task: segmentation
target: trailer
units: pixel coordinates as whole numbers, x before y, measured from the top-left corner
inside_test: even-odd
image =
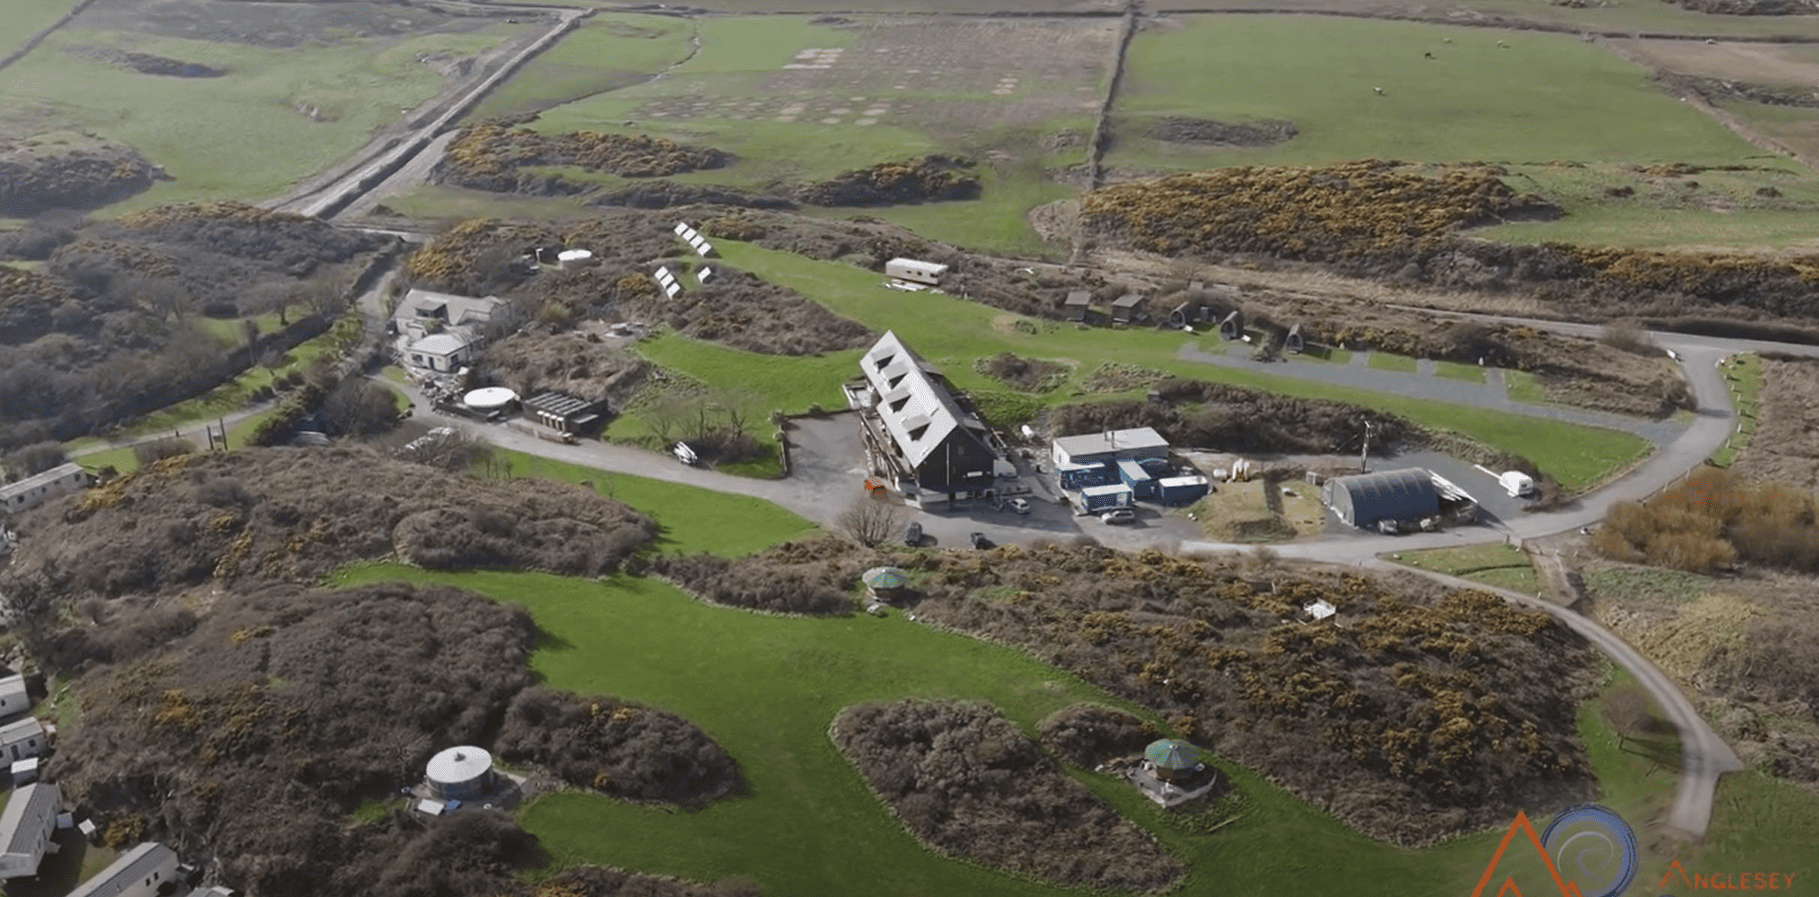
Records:
[[[1135,459],[1117,461],[1116,465],[1121,483],[1131,489],[1134,499],[1144,499],[1154,497],[1156,493],[1156,479]]]
[[[1185,505],[1196,501],[1212,491],[1207,477],[1195,475],[1163,478],[1157,480],[1157,501],[1166,505]]]
[[[885,266],[885,274],[894,279],[933,286],[938,286],[942,278],[948,270],[948,265],[900,257],[889,260]]]

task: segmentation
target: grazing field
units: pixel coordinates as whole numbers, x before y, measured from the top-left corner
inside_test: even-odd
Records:
[[[51,25],[74,7],[79,0],[9,0],[6,9],[8,29],[4,38],[0,38],[0,57],[4,57],[18,49],[32,36]]]
[[[533,112],[646,81],[687,56],[693,26],[689,21],[670,16],[598,14],[585,20],[553,46],[528,62],[477,105],[468,118],[481,119]]]
[[[545,795],[520,812],[524,825],[539,836],[552,866],[589,862],[708,881],[745,876],[773,894],[1073,894],[928,854],[889,816],[825,735],[833,716],[854,703],[910,697],[985,699],[1029,733],[1046,714],[1079,701],[1122,705],[1063,672],[1011,650],[920,627],[899,617],[780,618],[703,605],[661,582],[621,576],[594,582],[522,573],[436,573],[395,565],[353,567],[334,578],[341,585],[401,579],[456,584],[526,607],[547,636],[531,664],[549,686],[579,693],[606,692],[687,716],[733,755],[751,788],[747,794],[684,814],[573,791]],[[1407,850],[1369,841],[1248,772],[1215,760],[1234,781],[1236,794],[1204,821],[1170,817],[1107,775],[1077,773],[1082,782],[1186,861],[1191,871],[1179,894],[1273,893],[1282,881],[1294,881],[1297,894],[1333,894],[1355,892],[1357,881],[1396,881],[1400,890],[1422,894],[1468,893],[1495,849],[1501,830],[1472,835],[1428,850]],[[1794,857],[1813,832],[1815,798],[1752,779],[1744,791],[1723,787],[1713,834],[1724,834],[1699,855],[1703,864]],[[1674,777],[1650,772],[1647,760],[1623,751],[1593,701],[1580,710],[1578,727],[1605,792],[1601,799],[1636,824],[1646,849],[1644,873],[1659,876],[1672,854],[1656,845],[1647,823],[1673,790]],[[1533,859],[1513,855],[1497,868],[1526,885],[1539,870]],[[1322,859],[1314,864],[1284,844],[1318,844]],[[1772,818],[1759,818],[1751,802],[1761,793],[1773,806]],[[1536,806],[1535,826],[1546,825],[1545,809]],[[1221,816],[1231,822],[1207,832]]]
[[[1041,321],[1026,329],[1010,326],[1022,318],[946,295],[917,294],[912,297],[880,288],[880,275],[846,264],[825,262],[722,239],[715,244],[728,263],[790,288],[876,330],[892,329],[941,368],[960,389],[1001,390],[1003,385],[973,370],[973,360],[1004,352],[1071,363],[1075,373],[1062,388],[1030,399],[1042,405],[1081,400],[1088,393],[1082,379],[1107,358],[1184,377],[1230,383],[1292,395],[1350,402],[1402,415],[1430,427],[1456,432],[1482,443],[1527,457],[1572,491],[1589,486],[1646,453],[1648,443],[1631,434],[1465,406],[1453,405],[1181,360],[1177,356],[1185,335],[1165,331],[1085,329]],[[832,389],[854,369],[831,357],[805,360],[735,353],[706,347],[696,350],[717,362],[712,368],[672,356],[664,362],[715,385],[814,383],[816,390]],[[699,345],[680,341],[669,347],[657,343],[657,353]],[[813,372],[801,372],[801,364],[814,364]]]
[[[400,111],[434,97],[446,83],[441,67],[490,48],[529,26],[496,24],[461,33],[343,40],[307,51],[84,28],[82,17],[0,74],[9,103],[0,118],[10,133],[84,129],[137,150],[172,176],[109,211],[130,211],[167,203],[201,200],[261,200],[283,193],[295,183],[326,168],[358,149],[379,129],[398,120]],[[219,77],[178,77],[143,73],[107,59],[129,51],[225,70]]]
[[[723,185],[761,192],[827,178],[844,171],[936,152],[965,155],[977,162],[984,193],[978,201],[866,208],[865,213],[913,226],[926,236],[1002,251],[1042,253],[1047,248],[1023,219],[1028,208],[1071,195],[1071,188],[1052,179],[1048,171],[1081,163],[1115,37],[1115,20],[904,19],[872,16],[842,18],[838,24],[817,24],[807,16],[707,17],[693,23],[700,50],[660,78],[549,107],[533,127],[552,134],[582,130],[654,136],[731,151],[739,158],[728,167],[676,176],[678,182]],[[523,74],[508,82],[504,96],[548,98],[555,89],[523,86]],[[577,179],[616,187],[632,182],[612,175],[563,173]],[[613,60],[593,62],[597,81],[608,82]],[[829,209],[817,214],[855,214],[855,209]],[[582,42],[607,40],[584,30]],[[664,35],[653,42],[673,42],[680,35]]]
[[[1651,86],[1648,71],[1584,41],[1561,35],[1308,16],[1180,17],[1174,27],[1141,33],[1133,40],[1109,166],[1197,168],[1236,164],[1308,164],[1372,157],[1406,161],[1540,163],[1554,160],[1736,162],[1761,152],[1708,118]],[[1161,141],[1145,136],[1164,116],[1187,116],[1229,122],[1276,120],[1291,122],[1300,133],[1269,146],[1216,148]]]

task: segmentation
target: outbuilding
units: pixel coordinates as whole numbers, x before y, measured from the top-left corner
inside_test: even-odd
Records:
[[[544,391],[523,402],[525,415],[540,424],[563,433],[584,433],[598,428],[602,422],[607,403],[603,400],[590,400],[562,392]]]
[[[406,351],[410,365],[441,373],[452,373],[471,363],[475,354],[472,342],[465,337],[455,333],[437,333],[423,338],[410,345]]]
[[[1113,301],[1112,306],[1112,320],[1114,324],[1126,324],[1143,320],[1148,316],[1141,310],[1147,297],[1136,293],[1128,293]]]
[[[1052,459],[1057,468],[1070,465],[1106,464],[1124,460],[1167,459],[1170,444],[1152,427],[1142,427],[1066,436],[1053,440],[1051,446]]]
[[[1431,474],[1423,468],[1404,469],[1337,477],[1327,480],[1322,487],[1322,499],[1343,522],[1361,528],[1377,527],[1393,529],[1416,524],[1423,519],[1437,516],[1440,511],[1440,497]]]
[[[1091,300],[1091,293],[1086,291],[1072,291],[1067,294],[1064,304],[1064,313],[1067,320],[1078,322],[1085,322],[1089,311]]]
[[[444,750],[433,756],[427,765],[425,782],[433,799],[444,801],[476,799],[491,790],[495,782],[491,753],[476,746],[458,746]]]
[[[913,259],[900,257],[889,260],[885,266],[885,273],[892,278],[937,287],[950,267],[948,265]]]

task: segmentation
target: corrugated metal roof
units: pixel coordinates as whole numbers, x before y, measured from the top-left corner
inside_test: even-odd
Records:
[[[440,333],[423,338],[410,346],[409,351],[421,353],[440,355],[449,355],[459,351],[468,345],[467,341],[459,336],[449,333]]]
[[[1366,525],[1384,519],[1404,520],[1438,514],[1438,494],[1430,474],[1424,469],[1411,468],[1339,477],[1331,481],[1334,489],[1345,489],[1350,499],[1354,525]]]

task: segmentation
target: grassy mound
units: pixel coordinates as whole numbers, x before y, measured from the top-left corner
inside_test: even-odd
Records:
[[[5,576],[5,591],[16,607],[35,608],[97,596],[173,591],[209,582],[246,583],[312,579],[351,562],[397,555],[431,568],[526,567],[590,576],[609,571],[655,534],[649,519],[590,491],[538,480],[488,483],[397,460],[376,449],[339,447],[305,452],[263,449],[172,458],[87,492],[83,497],[21,521],[25,538]]]
[[[933,154],[905,161],[882,163],[865,168],[847,171],[827,180],[806,186],[798,194],[802,202],[821,206],[870,206],[933,201],[975,199],[980,193],[980,180],[964,171],[974,166],[972,160],[962,157]]]
[[[840,713],[829,730],[832,738],[903,824],[931,849],[1069,886],[1129,891],[1164,890],[1182,876],[1182,866],[1145,833],[1121,817],[1067,775],[1014,725],[987,704],[907,699],[888,704],[859,705]]]

